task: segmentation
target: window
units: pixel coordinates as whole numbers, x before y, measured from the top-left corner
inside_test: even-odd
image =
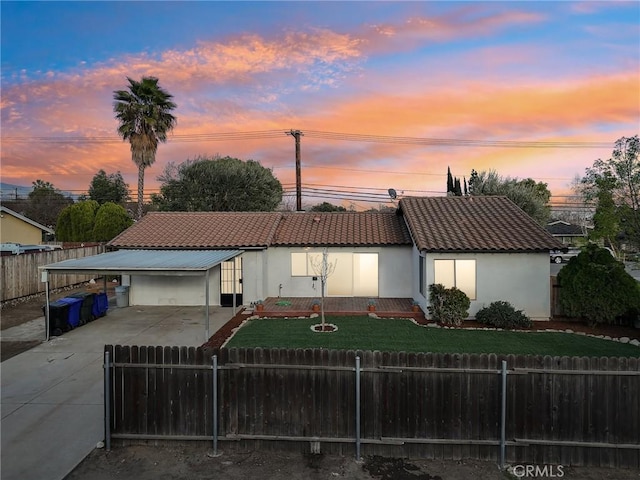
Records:
[[[447,288],[456,287],[462,291],[472,300],[476,299],[476,260],[456,259],[458,260],[434,260],[434,283],[441,284]]]
[[[307,276],[307,253],[291,253],[291,276]]]
[[[319,274],[313,270],[313,262],[319,265],[322,260],[322,253],[312,252],[293,252],[291,255],[291,276],[316,276]]]
[[[330,296],[378,296],[378,253],[332,252],[328,254],[328,262],[333,265],[333,274],[327,278],[326,289],[326,294]],[[315,276],[320,277],[322,265],[322,252],[291,252],[291,273],[293,277]]]

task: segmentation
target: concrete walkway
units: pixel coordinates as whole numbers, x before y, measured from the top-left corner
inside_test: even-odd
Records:
[[[4,480],[61,480],[104,439],[103,372],[104,344],[151,346],[199,346],[205,342],[204,308],[168,306],[150,307],[131,306],[124,308],[111,308],[106,316],[43,343],[0,364],[1,386],[1,433],[0,478]],[[44,339],[44,317],[1,332],[2,340],[21,340]],[[233,316],[232,308],[211,307],[209,331],[211,336]]]

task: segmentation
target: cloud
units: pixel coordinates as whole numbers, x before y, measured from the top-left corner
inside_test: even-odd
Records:
[[[120,170],[131,187],[135,187],[137,170],[131,160],[128,144],[118,141],[112,110],[112,90],[126,87],[126,77],[159,76],[161,85],[173,94],[178,105],[176,136],[207,133],[282,130],[282,137],[231,142],[178,142],[170,135],[168,144],[159,146],[156,164],[146,172],[147,188],[157,189],[156,177],[169,161],[180,162],[198,155],[227,155],[256,160],[273,169],[283,183],[294,183],[293,141],[283,133],[290,128],[372,135],[469,139],[614,141],[617,137],[638,133],[626,131],[640,122],[637,62],[612,74],[525,75],[508,69],[520,63],[535,65],[549,52],[541,45],[473,48],[448,57],[427,57],[417,65],[408,63],[408,69],[372,69],[385,53],[407,51],[436,42],[483,37],[498,31],[544,22],[544,15],[519,11],[491,12],[483,6],[472,4],[442,15],[415,15],[404,20],[362,27],[349,34],[323,29],[288,31],[269,37],[247,34],[200,42],[191,48],[127,56],[96,66],[31,78],[21,72],[19,84],[3,78],[2,113],[3,182],[28,184],[37,178],[52,181],[59,189],[85,189],[100,167],[109,173]],[[461,177],[476,169],[494,168],[504,175],[535,177],[543,165],[557,188],[609,151],[584,151],[448,147],[322,140],[311,135],[303,138],[304,182],[442,192],[447,164]],[[16,136],[70,136],[77,140],[67,143],[15,142]],[[112,138],[113,143],[78,141],[78,137]]]
[[[368,54],[374,54],[393,51],[399,52],[434,43],[443,43],[448,41],[487,37],[499,31],[531,24],[537,24],[545,20],[545,16],[539,13],[514,10],[505,10],[493,11],[485,5],[476,4],[459,7],[440,15],[415,15],[402,22],[372,24],[361,30],[359,35],[363,40],[364,51]]]

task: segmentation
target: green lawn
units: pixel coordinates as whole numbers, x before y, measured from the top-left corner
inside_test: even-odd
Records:
[[[377,319],[366,316],[331,316],[325,320],[338,326],[338,331],[331,333],[315,333],[310,330],[311,325],[319,323],[319,319],[257,319],[247,322],[228,343],[227,347],[298,348],[316,348],[362,350],[447,353],[481,353],[565,356],[618,357],[640,357],[640,347],[573,334],[548,332],[535,333],[506,331],[460,330],[421,327],[405,319]]]

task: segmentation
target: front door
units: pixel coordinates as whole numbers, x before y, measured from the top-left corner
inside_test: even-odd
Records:
[[[221,296],[220,300],[221,306],[228,307],[233,305],[234,283],[234,275],[235,279],[236,306],[243,304],[242,285],[242,256],[238,256],[231,260],[221,263]]]

